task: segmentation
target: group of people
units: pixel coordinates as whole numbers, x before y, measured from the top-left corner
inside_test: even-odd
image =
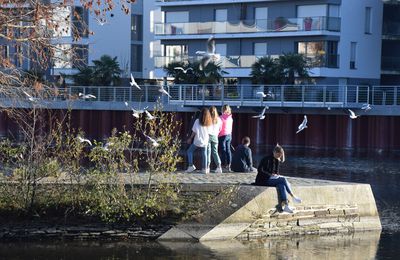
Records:
[[[202,173],[210,173],[211,157],[217,167],[214,173],[222,173],[224,169],[229,172],[257,172],[255,185],[276,187],[278,192],[279,206],[284,212],[293,213],[293,209],[289,206],[288,193],[295,203],[301,203],[301,199],[295,196],[287,179],[279,174],[280,164],[285,161],[285,154],[283,149],[278,143],[275,147],[271,155],[265,156],[261,161],[257,169],[253,167],[252,153],[250,147],[250,138],[246,136],[242,138],[242,143],[236,148],[232,159],[231,149],[232,131],[233,121],[231,107],[225,104],[222,108],[222,113],[220,117],[217,110],[214,106],[208,108],[203,108],[199,116],[194,122],[191,134],[187,141],[190,145],[187,151],[188,161],[189,166],[186,172],[194,172],[196,168],[193,163],[193,154],[196,149],[201,150]],[[218,146],[221,151],[221,159],[218,153]]]

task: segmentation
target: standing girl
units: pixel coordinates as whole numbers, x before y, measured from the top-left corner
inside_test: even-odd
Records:
[[[222,114],[220,118],[222,122],[222,126],[218,136],[220,149],[222,152],[222,164],[226,167],[227,171],[231,171],[230,167],[232,158],[231,151],[232,130],[233,120],[230,106],[226,104],[222,107]]]
[[[219,156],[218,153],[218,135],[220,131],[222,126],[222,122],[218,115],[218,111],[217,111],[216,107],[212,106],[210,108],[210,112],[212,123],[209,134],[209,141],[207,149],[208,163],[208,170],[209,172],[211,161],[211,155],[213,158],[214,162],[217,166],[215,173],[222,173],[221,161]]]
[[[193,125],[192,129],[192,133],[186,143],[191,144],[187,151],[188,161],[189,166],[186,172],[192,172],[196,170],[196,168],[193,164],[193,154],[196,149],[199,148],[201,152],[202,156],[202,173],[208,173],[207,169],[208,165],[207,158],[207,147],[209,140],[209,132],[212,122],[209,110],[207,108],[203,108],[198,119],[196,119]]]

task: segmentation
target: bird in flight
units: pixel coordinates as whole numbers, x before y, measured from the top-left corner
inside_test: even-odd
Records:
[[[300,132],[306,128],[307,128],[307,121],[308,123],[307,117],[308,116],[304,115],[304,118],[302,122],[298,127],[298,132],[297,130],[296,134]]]
[[[269,107],[267,106],[265,106],[260,114],[255,116],[252,116],[252,118],[259,118],[261,120],[265,119],[265,113],[268,108],[269,110]]]
[[[159,92],[166,95],[170,98],[171,98],[171,96],[168,91],[165,90],[163,86],[159,86],[161,87],[158,89]]]
[[[367,104],[363,104],[361,108],[362,110],[367,111],[372,109],[372,108],[369,103],[365,103]]]
[[[80,98],[85,100],[88,99],[96,99],[96,96],[95,96],[91,94],[86,94],[80,93],[78,94]]]
[[[88,139],[83,138],[80,136],[77,137],[77,138],[80,143],[84,143],[85,142],[89,144],[91,147],[92,145],[92,144],[90,140]]]
[[[153,147],[157,147],[160,146],[160,145],[157,140],[154,139],[149,136],[148,136],[144,134],[144,135],[150,142]]]
[[[148,112],[145,108],[144,113],[145,113],[148,120],[154,120],[156,117],[150,114],[152,113]]]
[[[38,98],[33,97],[25,91],[23,90],[22,90],[25,95],[27,96],[29,101],[33,102],[37,102],[38,100]]]
[[[200,70],[204,70],[207,66],[211,60],[215,61],[215,62],[219,60],[220,59],[220,55],[216,53],[215,54],[216,48],[215,41],[213,36],[212,36],[207,40],[206,49],[207,47],[207,51],[196,51],[196,54],[204,57],[201,60],[199,68]]]
[[[349,117],[352,119],[355,119],[359,117],[359,115],[356,115],[355,112],[350,109],[348,109],[349,113]]]
[[[264,92],[260,91],[258,92],[256,92],[256,94],[262,96],[264,98],[267,96]]]
[[[176,70],[180,70],[185,74],[189,71],[193,71],[193,68],[190,68],[190,67],[186,69],[185,69],[182,67],[177,67],[173,68]]]
[[[131,79],[130,83],[131,87],[135,87],[140,90],[141,90],[141,88],[136,82],[131,72]]]

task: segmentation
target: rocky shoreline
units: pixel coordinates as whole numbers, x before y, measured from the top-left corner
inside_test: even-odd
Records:
[[[50,239],[63,240],[124,240],[137,239],[154,240],[167,231],[172,226],[166,225],[150,225],[145,227],[133,226],[118,226],[110,227],[103,225],[86,225],[66,226],[60,225],[55,226],[33,225],[35,224],[28,226],[0,226],[0,242],[4,241],[37,240],[46,240]]]

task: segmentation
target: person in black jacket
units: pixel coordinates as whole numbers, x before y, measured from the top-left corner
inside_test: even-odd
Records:
[[[242,144],[238,146],[235,150],[231,164],[231,170],[235,172],[254,172],[257,170],[253,167],[252,156],[252,152],[250,148],[249,149],[250,142],[250,138],[246,136],[242,140]]]
[[[281,206],[283,211],[290,213],[293,213],[293,209],[289,207],[289,203],[287,197],[287,193],[292,197],[293,201],[297,203],[301,203],[301,199],[295,196],[292,191],[289,183],[286,178],[279,174],[280,163],[285,162],[285,155],[283,149],[278,143],[274,149],[272,154],[263,158],[260,163],[258,167],[258,172],[256,178],[255,184],[262,186],[271,186],[277,188],[280,206]]]

